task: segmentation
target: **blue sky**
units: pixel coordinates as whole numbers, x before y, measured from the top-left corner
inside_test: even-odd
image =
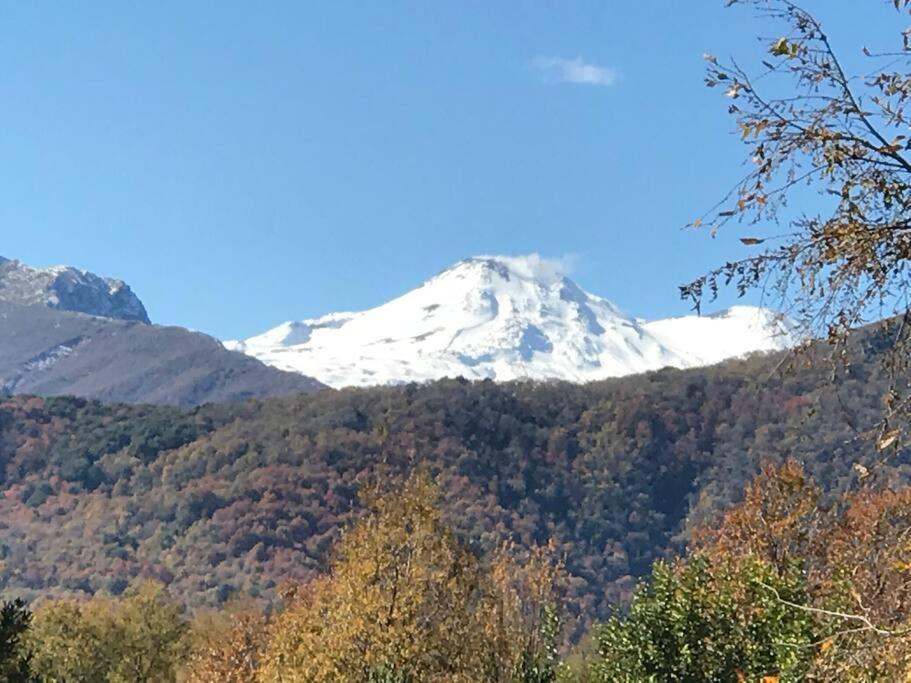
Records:
[[[725,9],[723,0],[616,2],[432,2],[302,2],[0,3],[0,254],[38,265],[68,263],[127,280],[142,297],[155,321],[200,329],[224,338],[247,336],[285,320],[369,307],[402,293],[462,257],[484,253],[570,255],[577,283],[637,316],[652,318],[686,313],[676,286],[722,260],[744,254],[734,231],[715,240],[681,228],[717,200],[737,177],[743,155],[720,93],[702,87],[703,52],[755,61],[761,57],[754,35],[771,31],[746,10]],[[835,43],[852,54],[901,24],[886,5],[814,2]]]

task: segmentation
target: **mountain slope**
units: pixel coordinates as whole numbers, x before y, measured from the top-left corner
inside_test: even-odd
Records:
[[[149,323],[149,318],[142,302],[123,281],[101,277],[89,272],[66,266],[56,266],[48,268],[36,268],[0,256],[0,302],[23,305],[39,305],[54,309],[86,313],[110,318]]]
[[[797,363],[783,373],[780,355],[760,356],[692,370],[668,370],[586,384],[441,381],[426,384],[334,391],[232,405],[208,405],[193,410],[97,404],[75,399],[13,398],[0,403],[0,584],[9,595],[122,589],[133,576],[152,576],[168,583],[174,594],[196,605],[217,604],[236,592],[269,599],[286,578],[309,578],[324,570],[334,541],[359,509],[358,491],[382,473],[398,478],[422,464],[438,479],[447,517],[473,546],[486,551],[508,541],[524,547],[552,540],[570,575],[567,587],[575,609],[590,617],[604,617],[611,604],[624,596],[655,559],[682,545],[692,524],[708,520],[738,496],[761,459],[797,458],[825,489],[844,490],[860,485],[855,463],[873,469],[883,456],[871,440],[859,436],[879,419],[890,376],[876,356],[882,343],[858,344],[836,396],[828,366]],[[876,475],[880,483],[911,477],[911,450],[899,449]]]
[[[773,311],[755,307],[738,305],[710,315],[694,315],[671,318],[644,323],[643,327],[662,344],[673,349],[688,361],[686,365],[676,367],[692,367],[713,364],[729,358],[739,357],[756,352],[765,352],[782,350],[792,345],[795,341],[792,324]]]
[[[39,306],[20,306],[0,301],[0,391],[46,395],[74,395],[108,401],[187,405],[307,392],[319,389],[323,385],[310,378],[268,367],[253,358],[225,350],[214,338],[177,327],[165,327],[55,310]]]
[[[281,372],[249,357],[228,351],[213,338],[177,327],[152,326],[143,303],[124,282],[65,266],[38,269],[0,256],[0,393],[25,393],[45,395],[73,395],[107,401],[134,402],[187,406],[216,401],[229,401],[314,391],[324,385],[300,374]]]
[[[743,306],[706,318],[688,317],[645,323],[626,316],[608,300],[585,292],[550,263],[535,256],[519,257],[480,257],[463,260],[410,292],[376,308],[361,312],[332,314],[315,319],[286,323],[246,341],[225,342],[226,347],[250,354],[276,367],[310,375],[331,386],[357,386],[419,381],[458,376],[504,380],[523,378],[586,381],[647,371],[667,366],[684,368],[705,365],[753,351],[781,350],[794,342],[788,326],[766,310]]]

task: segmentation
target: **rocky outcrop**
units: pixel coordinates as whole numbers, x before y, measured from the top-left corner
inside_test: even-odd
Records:
[[[66,266],[57,266],[46,268],[35,268],[17,261],[0,257],[0,301],[18,305],[31,306],[38,305],[53,309],[83,313],[103,317],[149,324],[150,320],[143,304],[126,283],[120,280],[102,277],[89,272]]]

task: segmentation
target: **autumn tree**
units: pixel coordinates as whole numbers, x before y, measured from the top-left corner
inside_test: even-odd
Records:
[[[260,672],[261,681],[334,681],[402,683],[412,681],[457,683],[474,681],[546,683],[555,679],[555,606],[548,601],[553,581],[553,566],[535,554],[522,571],[501,554],[490,569],[444,525],[437,504],[437,490],[426,473],[412,474],[402,488],[382,495],[376,488],[365,496],[366,516],[342,536],[329,575],[289,591],[287,606],[272,622]]]
[[[820,678],[831,680],[893,681],[907,679],[911,674],[911,541],[908,536],[911,525],[911,489],[906,487],[898,491],[883,489],[865,490],[848,495],[828,512],[824,542],[819,549],[825,553],[813,572],[814,605],[838,614],[817,613],[817,620],[826,625],[830,634],[824,658],[820,658],[814,668]]]
[[[857,491],[825,496],[794,462],[776,466],[767,463],[747,489],[744,500],[727,511],[720,523],[697,533],[693,547],[696,556],[708,558],[713,566],[749,566],[757,562],[774,569],[777,576],[786,575],[788,568],[798,568],[803,585],[801,598],[790,597],[768,581],[761,581],[759,598],[771,599],[790,614],[811,618],[815,635],[810,680],[880,681],[904,680],[911,671],[911,520],[911,488],[866,487]]]
[[[911,341],[908,289],[911,252],[911,154],[909,100],[911,96],[911,33],[902,25],[896,26],[895,43],[882,47],[856,45],[858,59],[866,60],[852,74],[821,21],[791,0],[729,0],[728,5],[746,6],[775,25],[775,33],[766,41],[767,55],[755,69],[707,54],[707,86],[723,90],[747,152],[748,172],[718,205],[693,223],[715,232],[732,223],[741,223],[740,239],[753,253],[719,267],[681,288],[682,295],[697,306],[717,295],[719,288],[732,284],[740,294],[756,289],[779,298],[783,310],[796,320],[807,338],[826,336],[834,347],[833,360],[842,359],[849,331],[866,323],[884,319],[882,336],[895,352],[887,357],[893,383],[885,399],[884,419],[875,428],[882,444],[894,443],[910,404],[906,371]],[[888,4],[904,14],[910,3],[906,0],[851,4],[859,12],[871,12]]]
[[[179,607],[168,596],[161,584],[149,580],[132,585],[120,599],[98,593],[89,600],[64,599],[46,601],[37,605],[28,641],[34,652],[33,666],[36,673],[49,683],[75,681],[96,681],[108,683],[165,683],[175,680],[177,667],[182,658],[186,625]]]
[[[223,683],[256,683],[260,661],[266,642],[267,620],[260,607],[254,604],[237,603],[228,605],[221,610],[208,612],[200,615],[193,622],[189,636],[189,654],[184,668],[182,681],[186,683],[207,683],[211,681],[219,681]]]
[[[747,486],[742,500],[724,512],[720,524],[710,524],[696,530],[691,548],[697,551],[706,550],[715,558],[757,557],[779,570],[784,571],[795,562],[804,562],[821,552],[825,543],[823,536],[832,520],[821,505],[822,492],[796,461],[789,460],[780,465],[770,461],[761,463],[759,472]]]
[[[643,681],[845,681],[868,683],[908,680],[911,669],[911,488],[869,487],[837,495],[821,491],[794,461],[776,465],[767,462],[747,489],[744,499],[727,511],[720,521],[696,533],[689,555],[670,564],[657,562],[650,577],[637,589],[629,609],[595,630],[598,655],[591,667],[594,680],[636,683]]]
[[[494,681],[511,681],[515,683],[553,683],[563,671],[559,655],[561,640],[561,611],[557,589],[562,583],[562,568],[554,563],[554,548],[549,546],[522,550],[512,544],[505,544],[498,549],[486,564],[484,588],[488,591],[486,612],[480,615],[481,633],[488,646],[493,646],[489,668]]]

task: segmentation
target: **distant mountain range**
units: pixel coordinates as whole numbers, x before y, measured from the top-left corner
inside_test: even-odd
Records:
[[[740,305],[708,316],[687,316],[649,322],[628,316],[608,300],[585,291],[549,262],[536,257],[485,256],[462,260],[410,292],[373,309],[286,323],[248,340],[221,343],[206,335],[179,328],[153,325],[141,300],[125,282],[65,266],[38,268],[0,257],[0,391],[7,393],[70,394],[102,400],[186,405],[314,391],[326,385],[334,387],[394,384],[460,376],[470,379],[555,379],[582,382],[670,367],[685,368],[708,365],[730,357],[784,349],[795,342],[792,324],[766,309]]]
[[[308,377],[271,368],[250,357],[226,350],[215,338],[181,328],[151,325],[143,304],[125,283],[68,267],[34,268],[0,257],[0,393],[27,393],[45,395],[72,395],[109,401],[184,405],[311,392],[324,386]]]
[[[332,387],[376,385],[461,376],[472,379],[510,380],[520,378],[588,381],[670,367],[682,368],[702,366],[754,352],[782,350],[795,342],[793,325],[769,310],[741,305],[708,316],[688,316],[648,322],[629,317],[608,300],[585,291],[548,262],[535,256],[517,257],[489,256],[464,259],[411,291],[383,305],[362,312],[330,314],[319,318],[282,324],[262,334],[242,341],[225,341],[226,348],[241,351],[275,367],[312,376]]]

